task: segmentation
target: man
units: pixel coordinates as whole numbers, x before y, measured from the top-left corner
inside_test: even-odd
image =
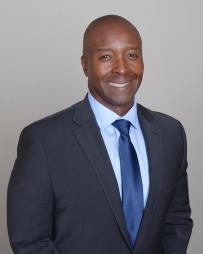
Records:
[[[142,80],[143,71],[142,46],[141,38],[136,28],[129,22],[120,16],[108,15],[96,19],[89,25],[84,34],[83,53],[81,60],[84,72],[88,79],[89,92],[84,100],[61,112],[32,124],[24,129],[21,134],[18,147],[18,154],[8,187],[8,229],[11,245],[15,253],[22,254],[76,254],[80,253],[109,254],[185,254],[191,233],[192,227],[191,212],[189,204],[187,176],[186,139],[184,130],[180,122],[166,115],[152,111],[136,103],[134,96],[138,89]]]

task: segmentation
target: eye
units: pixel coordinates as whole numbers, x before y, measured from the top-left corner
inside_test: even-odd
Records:
[[[135,52],[132,52],[128,53],[128,58],[133,59],[133,60],[138,58],[138,56]]]
[[[109,55],[103,55],[98,58],[103,61],[107,61],[111,60],[111,56]]]

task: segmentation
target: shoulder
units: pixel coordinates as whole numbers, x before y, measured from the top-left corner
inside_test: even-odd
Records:
[[[184,128],[182,124],[179,120],[174,117],[167,114],[149,109],[140,104],[138,104],[138,114],[139,114],[150,122],[152,123],[166,135],[173,137],[181,134],[182,137],[185,138],[185,132]]]
[[[138,104],[138,113],[142,114],[144,117],[150,121],[151,121],[162,124],[178,125],[181,124],[179,120],[174,117],[169,115],[162,112],[152,110],[140,104]]]
[[[39,136],[43,138],[56,137],[63,134],[65,132],[70,132],[70,130],[76,128],[76,124],[74,124],[73,118],[76,108],[81,107],[84,101],[80,101],[65,109],[45,117],[34,122],[25,127],[24,128],[21,133],[21,136]]]

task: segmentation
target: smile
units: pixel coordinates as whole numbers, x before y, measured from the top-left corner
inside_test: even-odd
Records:
[[[110,85],[114,87],[122,88],[130,84],[130,82],[124,83],[117,83],[109,82],[109,86]]]

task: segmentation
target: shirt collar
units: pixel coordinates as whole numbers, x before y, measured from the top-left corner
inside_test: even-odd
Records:
[[[109,126],[115,121],[119,119],[124,119],[130,121],[132,125],[136,128],[138,127],[138,121],[137,108],[137,104],[134,100],[134,103],[130,110],[123,116],[122,117],[117,114],[111,110],[106,107],[95,99],[91,94],[92,93],[88,92],[88,99],[91,107],[93,111],[98,125],[99,125],[100,129],[103,129]]]

